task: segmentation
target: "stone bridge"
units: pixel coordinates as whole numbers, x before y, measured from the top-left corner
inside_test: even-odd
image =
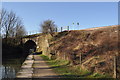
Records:
[[[29,53],[30,49],[34,49],[35,52],[41,52],[41,50],[43,54],[46,54],[47,52],[48,47],[49,49],[48,39],[52,37],[49,35],[45,35],[41,34],[39,35],[30,35],[22,38],[22,42],[24,46],[24,51],[27,53]]]

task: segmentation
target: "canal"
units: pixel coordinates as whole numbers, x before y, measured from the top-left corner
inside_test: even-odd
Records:
[[[0,67],[0,76],[1,74],[0,79],[5,78],[15,78],[16,77],[16,73],[19,71],[22,64],[24,60],[23,58],[20,58],[16,59],[7,59],[3,61],[2,60],[2,65]]]
[[[36,49],[36,43],[34,41],[30,40],[27,41],[27,42],[23,44],[15,45],[4,43],[3,44],[4,40],[2,43],[2,65],[0,65],[0,80],[4,78],[15,78],[16,77],[16,73],[20,70],[22,64],[31,51],[33,51],[33,53]]]

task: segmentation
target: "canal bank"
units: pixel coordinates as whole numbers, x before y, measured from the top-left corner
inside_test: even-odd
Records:
[[[33,56],[34,55],[28,55],[28,56],[22,65],[20,70],[19,71],[16,76],[16,78],[32,78],[33,71],[33,67],[32,66],[34,61]]]

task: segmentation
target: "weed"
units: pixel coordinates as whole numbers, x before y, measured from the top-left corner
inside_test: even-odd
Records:
[[[48,58],[48,57],[44,55],[39,55],[48,63],[46,64],[50,65],[51,69],[52,67],[55,72],[63,77],[68,78],[100,78],[98,77],[103,78],[107,76],[104,76],[98,73],[93,73],[89,71],[86,69],[84,69],[80,66],[73,66],[69,65],[69,61],[61,60],[52,60]]]

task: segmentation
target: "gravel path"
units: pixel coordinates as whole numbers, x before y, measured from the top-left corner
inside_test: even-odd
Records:
[[[59,78],[59,76],[55,73],[53,72],[51,67],[46,64],[46,62],[42,59],[43,58],[38,55],[28,55],[27,59],[25,60],[21,67],[20,71],[17,73],[16,78]]]
[[[34,59],[33,68],[33,78],[57,78],[58,77],[57,74],[56,74],[52,71],[52,67],[51,69],[42,58],[43,57],[41,57],[38,55],[34,55]]]

